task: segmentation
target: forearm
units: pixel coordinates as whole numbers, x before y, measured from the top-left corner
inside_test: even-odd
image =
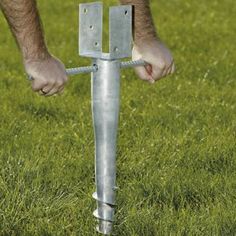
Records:
[[[134,6],[134,40],[135,44],[138,44],[143,42],[144,41],[152,40],[157,38],[157,33],[156,33],[151,13],[149,0],[120,0],[121,5],[122,4],[129,4]]]
[[[0,6],[12,32],[22,53],[24,60],[29,60],[27,59],[35,60],[39,60],[48,58],[49,54],[44,40],[43,32],[37,8],[36,0],[0,0]]]

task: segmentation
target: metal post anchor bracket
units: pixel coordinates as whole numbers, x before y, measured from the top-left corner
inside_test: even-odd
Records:
[[[116,175],[116,144],[119,114],[120,88],[120,69],[147,65],[143,60],[121,62],[120,59],[131,56],[132,36],[132,7],[128,5],[110,7],[109,12],[109,34],[110,38],[109,45],[109,53],[102,53],[102,30],[103,7],[101,2],[79,4],[79,55],[92,58],[93,62],[92,66],[65,69],[68,75],[74,75],[84,73],[91,73],[92,108],[95,142],[95,168],[96,190],[93,196],[97,201],[97,208],[94,212],[94,216],[98,219],[97,231],[107,235],[111,234],[112,228],[112,223],[114,220],[115,205]],[[27,77],[32,81],[33,77]]]
[[[116,180],[116,144],[119,114],[120,90],[120,69],[135,66],[144,65],[144,61],[128,62],[121,63],[120,59],[131,56],[132,36],[132,7],[129,5],[110,7],[109,12],[109,53],[103,53],[102,48],[102,29],[103,7],[101,2],[92,3],[80,4],[79,11],[79,53],[81,56],[93,58],[93,64],[96,65],[91,76],[92,109],[95,141],[95,169],[96,191],[93,196],[97,201],[97,208],[94,212],[94,216],[98,219],[97,231],[107,235],[111,233],[112,229],[112,222],[114,221]]]
[[[93,58],[93,63],[99,68],[92,73],[91,79],[93,123],[94,127],[95,145],[95,169],[96,191],[93,196],[97,201],[97,208],[94,212],[94,216],[99,220],[97,231],[104,234],[110,234],[112,230],[112,223],[114,219],[116,168],[116,143],[119,115],[120,87],[120,70],[121,66],[120,59],[131,56],[132,28],[132,10],[131,6],[124,6],[110,7],[109,12],[109,53],[102,53],[102,17],[103,19],[102,3],[90,3],[86,4],[80,4],[79,13],[79,55]]]
[[[103,53],[102,49],[103,13],[103,6],[101,2],[97,2],[93,3],[79,4],[79,53],[81,56],[93,58],[105,59],[109,60],[125,58],[131,56],[132,36],[132,7],[129,5],[124,5],[120,6],[110,7],[109,12],[109,53]]]

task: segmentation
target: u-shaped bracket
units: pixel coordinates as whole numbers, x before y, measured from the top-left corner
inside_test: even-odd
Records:
[[[102,48],[103,21],[103,6],[101,2],[97,2],[93,3],[79,4],[79,55],[86,57],[94,58],[107,59],[109,60],[125,58],[131,56],[132,38],[132,6],[128,5],[116,6],[109,8],[109,53],[103,53]]]

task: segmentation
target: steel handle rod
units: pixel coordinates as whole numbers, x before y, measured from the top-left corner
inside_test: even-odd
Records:
[[[98,69],[99,68],[95,65],[91,66],[86,66],[82,67],[70,68],[66,69],[67,76],[68,75],[74,75],[86,73],[96,72]]]
[[[94,66],[89,66],[73,68],[66,69],[66,73],[69,75],[74,75],[78,74],[87,73],[96,72],[98,69],[97,65],[92,65]],[[121,62],[121,68],[127,68],[134,67],[143,66],[147,63],[145,61],[141,60],[138,60],[134,61],[127,61]]]
[[[129,68],[134,67],[144,66],[148,64],[148,63],[141,59],[134,61],[125,61],[121,62],[121,69]]]

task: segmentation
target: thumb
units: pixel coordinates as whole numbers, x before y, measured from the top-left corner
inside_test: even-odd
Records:
[[[47,82],[44,80],[42,80],[38,78],[34,78],[32,81],[32,90],[35,91],[35,92],[40,90],[47,85]]]
[[[146,65],[148,66],[138,67],[136,67],[135,70],[136,74],[140,77],[140,79],[144,80],[149,81],[152,83],[154,82],[154,80],[151,75],[152,71],[152,69],[150,65]]]

